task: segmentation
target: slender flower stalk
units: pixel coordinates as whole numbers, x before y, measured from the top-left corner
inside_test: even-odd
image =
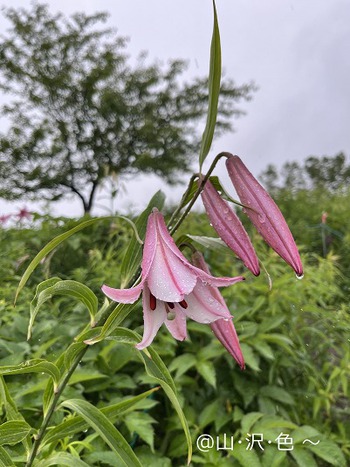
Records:
[[[248,269],[256,276],[260,275],[259,261],[249,237],[240,220],[234,211],[230,206],[219,194],[208,179],[201,194],[202,200],[208,216],[213,227],[221,238],[227,245],[243,262]]]
[[[291,232],[279,208],[267,192],[254,177],[238,156],[229,155],[226,161],[226,166],[232,182],[242,203],[245,207],[244,211],[264,239],[274,250],[280,256],[292,267],[298,276],[303,276],[303,268],[298,250]]]
[[[210,323],[221,318],[229,319],[231,316],[228,310],[216,299],[212,295],[208,286],[227,286],[243,280],[242,276],[231,278],[217,278],[190,263],[177,247],[166,227],[163,215],[155,208],[150,215],[148,221],[141,268],[142,268],[141,280],[139,284],[129,289],[115,289],[105,285],[101,289],[108,297],[117,302],[126,303],[135,303],[143,290],[144,336],[136,348],[141,349],[150,345],[161,325],[164,323],[175,339],[182,340],[186,338],[186,316],[200,323]]]
[[[238,363],[241,369],[245,368],[244,358],[240,346],[238,337],[232,319],[220,319],[209,324],[214,334],[221,343]],[[201,253],[197,252],[193,254],[192,259],[193,264],[202,269],[210,275],[210,271]],[[208,287],[213,298],[216,300],[229,312],[226,304],[222,296],[216,287]]]

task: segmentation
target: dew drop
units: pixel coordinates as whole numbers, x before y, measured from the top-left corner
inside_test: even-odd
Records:
[[[258,217],[259,222],[261,223],[265,223],[266,219],[266,216],[263,214],[259,214]]]
[[[299,275],[297,274],[296,273],[296,277],[298,280],[302,280],[304,278],[304,274]]]

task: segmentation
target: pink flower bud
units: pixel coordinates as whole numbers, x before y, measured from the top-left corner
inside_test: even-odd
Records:
[[[220,237],[227,245],[243,262],[248,269],[257,277],[260,273],[259,262],[252,244],[249,237],[240,220],[236,214],[226,201],[222,199],[209,180],[205,184],[204,189],[201,194],[202,200],[211,223],[214,228]]]
[[[298,276],[303,276],[303,269],[299,253],[293,237],[289,228],[281,212],[276,204],[267,192],[254,177],[238,156],[231,156],[227,158],[226,165],[231,180],[241,201],[245,206],[245,212],[266,242],[292,267]]]

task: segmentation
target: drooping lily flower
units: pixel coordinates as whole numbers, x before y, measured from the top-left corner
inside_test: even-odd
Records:
[[[238,337],[232,319],[220,319],[209,324],[214,334],[221,343],[238,363],[241,369],[245,368],[244,358],[240,346]],[[202,255],[197,251],[192,257],[192,262],[198,267],[204,270],[205,272],[210,273],[209,269]],[[213,298],[219,302],[229,312],[226,304],[222,296],[216,287],[208,287]]]
[[[234,211],[225,200],[224,201],[208,179],[201,194],[202,200],[211,223],[213,227],[221,238],[227,245],[243,262],[248,269],[257,277],[260,273],[259,262],[253,246],[247,233],[238,217]]]
[[[166,227],[163,216],[158,210],[154,209],[148,220],[141,267],[142,271],[141,280],[139,284],[129,289],[116,289],[103,285],[102,290],[108,297],[117,302],[126,303],[135,303],[143,290],[144,335],[142,341],[136,348],[141,349],[151,344],[160,326],[165,323],[174,338],[182,340],[186,337],[186,316],[203,323],[209,323],[221,318],[230,318],[231,316],[226,308],[211,295],[207,284],[218,287],[230,285],[245,279],[241,276],[217,278],[190,263],[177,247]]]
[[[242,203],[246,206],[245,212],[260,234],[264,239],[274,250],[280,256],[292,267],[298,276],[303,276],[303,268],[298,250],[291,232],[279,208],[267,192],[254,177],[238,156],[229,156],[226,161],[226,166],[232,182]]]

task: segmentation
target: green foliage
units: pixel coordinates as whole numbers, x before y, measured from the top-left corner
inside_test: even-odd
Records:
[[[17,284],[11,274],[23,273],[26,263],[18,264],[17,258],[25,251],[35,255],[35,246],[63,233],[60,222],[45,218],[37,231],[1,231],[5,254],[0,258],[2,271],[7,270],[1,284],[0,371],[5,375],[0,386],[0,398],[2,402],[1,426],[11,441],[11,432],[16,434],[15,444],[4,444],[0,452],[4,465],[23,465],[32,445],[32,434],[40,429],[43,398],[46,413],[54,396],[51,369],[59,380],[78,357],[78,365],[60,400],[63,404],[54,414],[48,430],[44,435],[36,465],[120,465],[119,454],[112,450],[130,447],[142,465],[185,466],[187,453],[184,430],[191,437],[194,449],[191,465],[324,466],[328,465],[345,466],[350,453],[349,407],[349,341],[350,321],[343,291],[345,282],[333,257],[322,258],[310,253],[304,255],[305,278],[298,281],[288,267],[255,236],[254,243],[272,280],[271,291],[264,273],[258,279],[246,273],[246,281],[221,291],[232,313],[246,362],[246,371],[241,371],[207,326],[192,322],[188,323],[189,339],[177,344],[163,327],[151,348],[141,352],[133,348],[139,337],[119,324],[137,330],[142,323],[140,304],[123,306],[114,316],[101,327],[89,330],[86,306],[69,295],[52,295],[43,301],[33,327],[31,340],[26,341],[29,313],[27,304],[34,298],[36,285],[42,291],[68,280],[81,281],[96,295],[100,309],[105,306],[99,286],[111,279],[120,280],[121,263],[133,230],[119,219],[90,224],[58,245],[59,256],[53,249],[50,264],[40,262],[19,296],[15,312],[12,303]],[[204,215],[191,214],[177,235],[191,231],[189,239],[201,247],[215,275],[236,275],[242,272],[242,266],[232,253],[222,247],[211,249],[212,242],[202,243],[197,239],[215,236]],[[205,433],[219,439],[222,447],[233,439],[233,449],[201,451],[196,446],[197,437]],[[246,450],[248,433],[263,433],[265,450]],[[276,439],[282,431],[293,439],[293,451],[279,451]],[[106,419],[116,438],[107,440]],[[52,278],[61,274],[63,281],[48,282],[48,272]],[[303,444],[304,439],[320,441],[318,445]],[[80,408],[93,407],[85,412],[92,420],[83,417]],[[86,338],[95,343],[84,352]],[[8,430],[10,421],[18,430]],[[69,411],[63,408],[73,400]],[[65,348],[64,359],[58,357]]]
[[[9,130],[0,137],[0,170],[1,184],[0,197],[11,199],[26,197],[55,200],[67,195],[77,196],[86,212],[90,212],[98,189],[107,178],[112,183],[112,197],[118,193],[117,177],[128,174],[154,173],[171,183],[179,181],[179,174],[188,171],[201,144],[197,126],[206,116],[208,97],[208,83],[206,78],[197,78],[190,84],[183,83],[182,75],[186,68],[185,61],[172,59],[166,67],[156,64],[147,65],[142,56],[137,67],[131,67],[125,50],[126,39],[117,36],[114,30],[102,27],[108,16],[104,13],[89,15],[78,13],[69,17],[52,14],[46,5],[36,3],[29,9],[4,8],[4,14],[10,25],[7,35],[0,42],[0,88],[10,96],[9,102],[0,109],[11,122]],[[232,130],[232,118],[242,113],[236,106],[239,101],[250,99],[254,85],[235,86],[232,80],[226,79],[221,84],[216,133]],[[207,152],[213,135],[215,120],[211,119],[211,135],[205,146]],[[221,81],[215,68],[215,76],[211,73],[209,83]],[[219,90],[216,84],[215,94],[217,100]]]

